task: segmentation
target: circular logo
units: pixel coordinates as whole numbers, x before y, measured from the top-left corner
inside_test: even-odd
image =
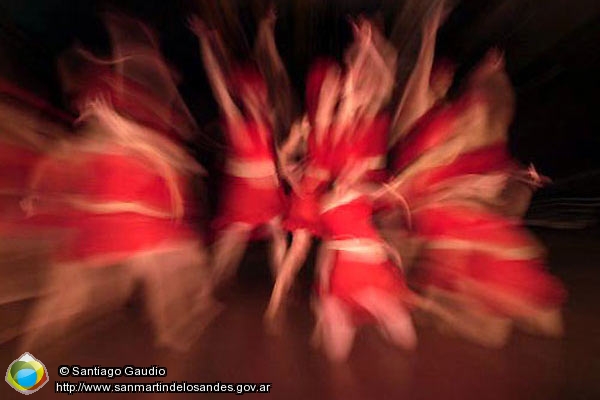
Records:
[[[24,353],[21,357],[9,365],[6,375],[6,382],[17,391],[27,395],[35,392],[45,385],[49,379],[45,366],[37,359],[28,353]]]

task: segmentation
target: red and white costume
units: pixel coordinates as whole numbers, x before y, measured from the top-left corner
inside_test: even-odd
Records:
[[[399,267],[391,261],[387,246],[371,222],[373,211],[372,201],[366,196],[357,191],[351,190],[344,195],[323,205],[321,216],[325,234],[325,245],[330,252],[332,259],[328,272],[321,277],[320,288],[320,296],[332,296],[342,301],[351,312],[356,325],[371,320],[371,316],[359,303],[358,298],[367,291],[375,291],[388,298],[400,301],[409,301],[410,295]]]
[[[42,161],[33,176],[32,186],[35,196],[28,201],[30,210],[37,218],[49,215],[69,232],[54,256],[48,286],[52,295],[40,302],[29,320],[28,343],[42,330],[64,326],[93,313],[123,304],[140,281],[146,290],[145,303],[155,326],[158,343],[181,348],[191,344],[192,325],[200,319],[199,310],[211,303],[205,287],[205,255],[202,240],[185,221],[186,178],[201,170],[175,139],[174,133],[184,134],[193,122],[177,106],[179,99],[173,77],[160,54],[150,30],[138,21],[106,14],[107,27],[113,42],[114,60],[99,60],[84,50],[77,52],[95,65],[82,73],[66,69],[67,87],[73,86],[74,103],[80,111],[80,138],[71,141]],[[189,312],[183,317],[175,310],[188,307]],[[66,289],[64,285],[69,279],[74,283]]]
[[[270,130],[263,126],[247,119],[241,126],[226,128],[227,146],[227,152],[224,175],[225,174],[219,211],[213,227],[218,231],[225,229],[234,224],[242,224],[255,228],[268,224],[281,215],[284,210],[285,199],[283,191],[278,178],[273,140]]]
[[[346,164],[351,165],[357,163],[364,164],[365,178],[366,181],[380,183],[386,181],[388,175],[386,167],[386,163],[388,136],[391,122],[389,114],[383,112],[368,120],[364,118],[357,122],[353,132],[348,140],[351,142],[347,145]]]
[[[74,230],[67,243],[57,256],[59,262],[78,263],[93,266],[103,266],[115,264],[141,253],[171,248],[195,239],[193,232],[182,223],[177,221],[173,214],[175,200],[172,196],[172,187],[182,182],[169,182],[155,167],[152,162],[119,145],[96,143],[95,148],[75,148],[76,152],[67,158],[55,158],[46,162],[46,173],[40,177],[40,185],[37,189],[42,214],[45,207],[49,207],[51,214],[60,215],[66,226]]]
[[[66,145],[67,154],[50,155],[41,162],[34,180],[39,201],[38,209],[34,211],[42,219],[47,215],[54,216],[60,224],[68,226],[74,233],[68,243],[57,255],[59,262],[74,262],[95,265],[105,265],[119,262],[141,252],[152,251],[162,247],[176,246],[180,243],[196,239],[195,234],[181,221],[182,211],[173,211],[185,204],[186,183],[183,178],[182,166],[188,159],[175,160],[173,153],[186,154],[171,138],[168,126],[153,110],[154,102],[135,103],[134,99],[151,99],[143,87],[128,79],[104,72],[88,82],[79,100],[84,109],[83,115],[94,120],[98,112],[108,113],[110,118],[117,121],[115,125],[107,126],[100,122],[93,126],[86,139]],[[92,103],[102,97],[108,106],[99,109]],[[127,139],[119,138],[109,130],[122,130]],[[120,115],[120,113],[130,116],[138,123]]]
[[[344,154],[343,141],[334,145],[331,133],[334,129],[330,127],[328,131],[319,142],[314,132],[310,132],[307,139],[307,150],[304,173],[298,187],[293,187],[289,200],[289,206],[284,225],[287,230],[292,231],[303,229],[310,231],[311,235],[319,236],[323,234],[320,218],[321,198],[330,183],[340,171]]]
[[[433,287],[452,292],[461,292],[465,284],[478,289],[477,300],[490,309],[508,317],[524,317],[512,314],[514,310],[507,304],[524,304],[535,309],[557,309],[565,299],[565,290],[559,282],[545,271],[541,246],[524,230],[520,220],[508,217],[496,210],[497,203],[508,179],[521,173],[519,168],[509,155],[504,141],[469,150],[464,150],[445,161],[423,169],[403,183],[400,190],[410,206],[414,232],[425,241],[426,245],[416,280],[423,287]],[[394,166],[401,171],[431,152],[443,150],[445,145],[450,142],[452,131],[449,127],[460,112],[462,105],[437,107],[421,119],[401,144],[399,156]]]
[[[339,128],[332,124],[326,127],[322,127],[322,132],[317,131],[316,122],[323,84],[329,71],[337,67],[337,62],[326,59],[319,59],[313,64],[307,78],[306,91],[306,101],[307,117],[312,127],[304,139],[306,150],[303,159],[302,177],[299,183],[293,187],[290,196],[284,226],[288,231],[307,230],[313,235],[321,237],[320,210],[321,197],[329,184],[340,172],[345,151],[343,138],[334,140],[334,134]]]
[[[184,222],[185,199],[184,174],[197,169],[176,144],[159,133],[124,117],[105,103],[90,102],[84,111],[87,122],[83,139],[73,141],[41,161],[32,178],[32,197],[28,199],[31,220],[50,224],[65,231],[64,237],[54,254],[47,289],[52,295],[40,301],[29,321],[27,343],[37,337],[39,330],[75,321],[85,315],[124,302],[137,282],[142,281],[147,290],[147,304],[157,331],[157,342],[171,346],[184,347],[190,344],[190,324],[200,319],[198,307],[206,307],[209,303],[202,290],[205,258],[201,238]],[[175,308],[185,306],[194,308],[187,318],[175,317]],[[66,291],[62,286],[67,278],[76,282]]]

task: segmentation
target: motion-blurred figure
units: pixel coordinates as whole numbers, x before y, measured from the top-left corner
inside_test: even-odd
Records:
[[[322,200],[321,216],[324,234],[324,245],[327,249],[318,278],[319,291],[315,309],[317,316],[315,338],[332,360],[343,361],[350,353],[357,328],[364,324],[373,324],[380,328],[386,338],[395,345],[410,350],[416,346],[417,339],[409,310],[412,306],[421,304],[419,297],[408,290],[401,270],[402,262],[399,254],[382,239],[372,221],[374,210],[373,200],[387,190],[373,190],[372,185],[362,183],[364,179],[359,171],[352,171],[348,168],[336,181],[333,188]]]
[[[389,138],[391,172],[395,174],[403,168],[403,158],[407,157],[405,145],[406,140],[401,140],[411,130],[419,126],[424,126],[435,123],[443,124],[449,112],[447,94],[453,82],[455,66],[447,59],[435,59],[436,37],[441,24],[446,13],[444,1],[438,1],[426,16],[421,31],[421,44],[419,53],[412,71],[404,88],[403,93],[393,118]],[[387,209],[376,216],[376,222],[385,239],[401,252],[407,268],[411,267],[418,256],[422,243],[416,238],[409,234],[410,226],[410,217],[403,208]]]
[[[502,346],[508,338],[513,324],[543,335],[558,336],[562,333],[561,305],[566,295],[562,285],[544,271],[542,247],[523,229],[516,207],[507,203],[507,182],[514,177],[530,175],[532,184],[542,183],[533,170],[523,172],[512,160],[507,148],[508,128],[514,115],[514,92],[504,68],[504,58],[497,50],[490,50],[472,73],[463,96],[435,119],[417,126],[405,137],[398,166],[401,172],[392,184],[410,203],[414,232],[426,243],[417,272],[416,282],[440,308],[436,308],[437,316],[445,327],[485,345]]]
[[[320,215],[320,198],[334,177],[342,152],[337,149],[338,143],[334,143],[333,134],[334,109],[339,99],[340,83],[340,67],[332,60],[320,60],[315,62],[308,75],[306,94],[307,112],[306,116],[294,125],[287,141],[280,151],[280,162],[283,177],[290,183],[291,191],[284,223],[285,228],[292,233],[292,241],[283,261],[280,273],[277,278],[266,315],[269,320],[273,320],[292,285],[297,272],[303,264],[310,249],[312,236],[321,236]],[[300,162],[295,160],[300,152]]]
[[[113,16],[108,20],[117,59],[103,61],[90,57],[100,70],[85,76],[74,100],[80,112],[78,123],[78,138],[68,141],[40,163],[32,178],[31,187],[35,193],[24,203],[30,216],[51,215],[70,232],[68,238],[54,256],[48,297],[40,300],[28,323],[24,347],[31,345],[41,338],[65,329],[75,322],[123,304],[139,281],[144,284],[146,301],[159,345],[180,349],[188,348],[216,309],[208,294],[207,260],[202,241],[185,220],[185,197],[188,178],[203,171],[175,141],[176,131],[169,129],[178,118],[185,119],[171,103],[173,83],[157,50],[140,40],[137,45],[128,42],[121,46],[118,33],[131,29],[130,39],[139,34],[145,39],[148,31],[141,23]],[[66,289],[64,282],[74,282]],[[79,51],[89,58],[89,53]]]
[[[348,70],[345,80],[338,118],[343,127],[347,152],[344,167],[352,169],[370,182],[383,182],[387,179],[386,160],[388,133],[390,128],[389,101],[393,91],[397,54],[394,48],[388,43],[374,24],[364,19],[359,19],[358,23],[354,24],[355,42],[346,55]]]
[[[305,260],[311,244],[311,237],[321,235],[320,199],[330,184],[348,168],[371,181],[381,181],[385,179],[385,158],[389,118],[383,110],[392,92],[395,67],[395,52],[385,41],[380,33],[367,20],[361,20],[353,26],[356,42],[348,49],[345,60],[347,70],[345,75],[341,77],[340,68],[335,61],[323,59],[314,63],[307,80],[306,97],[307,113],[305,118],[295,126],[279,154],[284,175],[292,187],[292,191],[285,223],[286,228],[293,233],[292,243],[285,257],[281,272],[276,282],[267,314],[269,318],[274,317],[291,285],[297,272]],[[303,146],[304,150],[301,164],[290,162]],[[323,247],[319,252],[319,261],[327,249]]]
[[[453,82],[455,67],[448,59],[442,59],[435,61],[436,36],[444,17],[446,13],[444,1],[439,1],[433,7],[430,13],[426,18],[423,25],[421,35],[421,45],[419,53],[411,74],[405,85],[402,97],[394,116],[392,132],[389,145],[393,146],[421,119],[427,119],[428,114],[434,115],[440,107],[444,106],[446,96]]]
[[[281,218],[284,208],[284,192],[279,181],[273,131],[274,117],[271,104],[274,99],[270,99],[265,80],[257,68],[250,64],[237,65],[227,74],[225,65],[220,65],[214,47],[222,48],[217,32],[208,30],[200,19],[194,17],[191,21],[191,28],[199,39],[207,75],[212,86],[214,95],[221,108],[227,144],[225,174],[218,214],[214,227],[217,233],[213,254],[213,284],[217,285],[233,275],[237,269],[251,236],[256,229],[266,227],[272,240],[271,265],[274,277],[278,272],[285,254],[286,240],[281,224]]]

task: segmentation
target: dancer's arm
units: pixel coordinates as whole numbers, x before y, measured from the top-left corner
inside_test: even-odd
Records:
[[[351,20],[355,43],[357,47],[358,51],[354,58],[346,60],[349,66],[350,70],[357,70],[361,68],[366,61],[373,46],[372,37],[373,39],[373,27],[367,20],[361,20],[357,23]]]
[[[314,130],[318,140],[320,141],[323,135],[331,125],[333,121],[335,107],[339,98],[340,87],[339,82],[339,71],[335,70],[331,70],[327,74],[321,88],[319,95],[318,105],[315,117],[315,123]]]
[[[389,88],[393,86],[396,69],[397,51],[392,45],[388,43],[380,31],[375,31],[371,36],[367,46],[367,57],[373,61],[375,69],[374,73],[378,75],[381,79],[380,86]],[[393,53],[393,57],[384,58],[382,51],[385,51],[385,47],[388,47]],[[380,38],[379,47],[376,38]],[[372,30],[377,28],[371,27]]]
[[[366,22],[362,22],[360,26],[353,23],[353,29],[358,48],[358,52],[355,58],[349,66],[348,73],[341,91],[341,101],[340,108],[336,116],[336,126],[341,127],[346,126],[356,119],[355,114],[359,104],[356,94],[355,87],[360,75],[360,71],[366,62],[373,44],[371,42],[372,32],[372,28],[370,24]]]
[[[184,214],[184,205],[179,180],[179,174],[176,168],[183,170],[192,170],[196,172],[204,172],[201,166],[191,159],[188,155],[168,141],[161,138],[152,130],[125,118],[115,112],[105,100],[97,99],[90,106],[101,123],[115,132],[120,132],[120,137],[123,143],[137,153],[143,156],[156,166],[157,171],[164,179],[170,194],[172,215],[175,220],[180,220]]]
[[[454,160],[462,153],[469,148],[468,138],[463,135],[455,135],[446,142],[427,152],[406,168],[390,181],[389,188],[395,191],[401,191],[402,186],[419,174],[427,170],[440,166],[449,164]]]
[[[293,188],[295,190],[299,183],[299,177],[297,171],[298,166],[293,162],[290,159],[298,150],[302,145],[306,141],[309,129],[308,122],[305,116],[302,121],[296,122],[292,127],[287,140],[278,152],[278,157],[283,176]]]
[[[208,78],[217,101],[229,123],[235,125],[243,120],[241,112],[235,104],[228,89],[225,77],[221,68],[218,64],[214,51],[208,38],[209,33],[203,22],[197,17],[190,18],[190,27],[199,39],[203,60]]]
[[[287,80],[287,72],[276,46],[274,34],[274,29],[276,18],[275,12],[272,8],[260,23],[257,36],[256,49],[257,52],[261,50],[266,52],[269,61],[271,62],[271,66],[276,74],[282,74]]]
[[[269,84],[269,93],[273,107],[273,114],[271,117],[274,126],[278,133],[287,132],[290,128],[292,121],[294,110],[294,100],[292,92],[292,88],[289,77],[276,45],[274,32],[276,17],[274,7],[271,7],[267,14],[261,21],[259,25],[255,47],[255,57],[264,76],[266,77]]]
[[[120,115],[105,98],[98,97],[89,104],[86,114],[95,116],[99,122],[109,129],[114,132],[118,132],[123,145],[130,148],[135,152],[148,156],[152,159],[160,159],[177,169],[203,175],[207,175],[206,170],[182,149],[171,141],[152,129]]]
[[[442,0],[435,8],[424,24],[422,31],[421,48],[416,62],[412,72],[407,82],[400,102],[394,118],[391,140],[392,145],[403,135],[407,132],[416,120],[426,113],[428,109],[432,106],[433,98],[430,89],[430,80],[434,60],[436,41],[436,37],[441,21],[444,4]]]
[[[375,63],[377,69],[376,71],[381,74],[381,87],[391,87],[394,83],[394,78],[395,72],[394,68],[390,68],[385,60],[374,44],[369,47],[369,53]]]

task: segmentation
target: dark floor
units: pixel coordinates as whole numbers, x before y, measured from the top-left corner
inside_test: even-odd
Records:
[[[168,377],[143,379],[139,382],[182,381],[197,383],[225,382],[230,383],[272,383],[271,394],[247,394],[243,396],[288,399],[496,399],[600,399],[600,314],[598,310],[600,286],[600,236],[599,232],[539,231],[539,235],[549,248],[551,269],[564,280],[572,294],[566,309],[567,336],[562,340],[548,340],[517,333],[505,349],[491,350],[441,335],[428,328],[419,328],[420,344],[412,355],[390,347],[374,332],[368,330],[360,334],[350,359],[346,365],[332,365],[308,344],[313,323],[307,296],[310,271],[305,273],[290,307],[284,330],[279,336],[269,336],[262,328],[262,314],[268,298],[269,284],[262,246],[256,246],[244,261],[236,283],[225,297],[227,307],[189,353],[183,355],[153,348],[150,329],[135,305],[65,339],[64,343],[36,351],[34,355],[42,361],[49,371],[50,383],[31,398],[43,399],[67,396],[54,393],[54,382],[58,380],[57,367],[64,364],[120,366],[131,364],[140,366],[161,365],[168,369]],[[88,399],[126,399],[179,398],[185,394],[87,394],[74,394]],[[7,366],[18,357],[16,341],[0,346],[0,366]],[[23,398],[2,382],[0,386],[0,400]],[[223,398],[224,394],[187,394],[202,398]],[[109,382],[138,382],[131,378],[120,378]],[[101,379],[89,379],[93,382],[106,383]],[[69,378],[75,383],[83,378]]]

